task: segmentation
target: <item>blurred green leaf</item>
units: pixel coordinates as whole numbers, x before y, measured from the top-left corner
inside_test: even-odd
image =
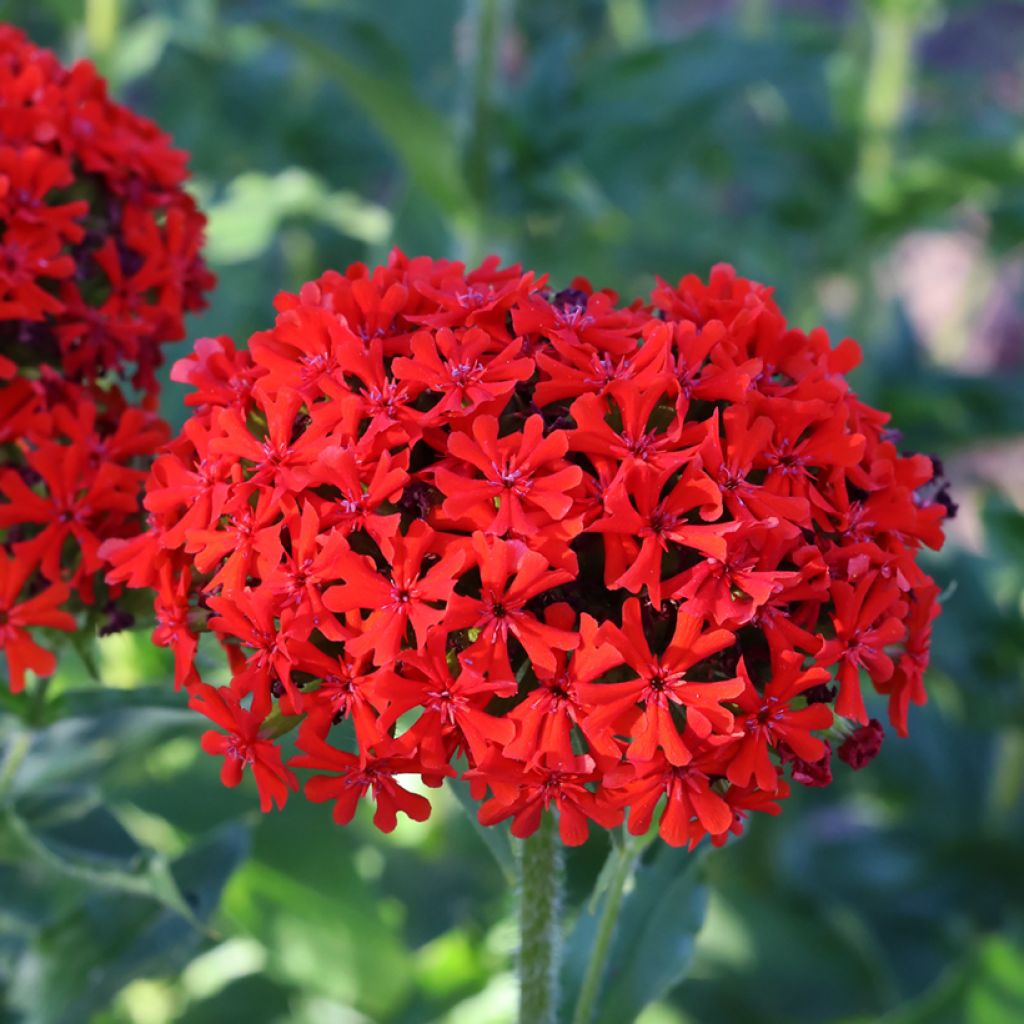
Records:
[[[391,230],[391,215],[386,209],[349,192],[329,192],[321,180],[299,168],[291,168],[273,176],[251,171],[240,175],[229,184],[226,197],[209,210],[207,256],[216,264],[228,264],[242,262],[260,255],[271,245],[282,225],[289,218],[301,217],[328,225],[340,233],[370,244],[379,244],[386,240]]]
[[[903,1008],[875,1019],[878,1024],[1009,1024],[1024,1019],[1024,949],[1001,936],[991,936],[981,941],[931,989]]]
[[[10,987],[9,1000],[26,1024],[83,1024],[95,1010],[104,1006],[126,983],[140,976],[169,973],[181,968],[202,941],[202,935],[185,916],[145,897],[116,894],[96,894],[43,928],[18,962]],[[207,922],[217,904],[222,887],[245,856],[248,846],[245,830],[232,825],[199,843],[171,866],[176,886],[185,895],[197,921]]]
[[[393,67],[381,75],[367,69],[316,39],[279,20],[269,20],[262,23],[269,34],[287,45],[308,61],[328,78],[336,82],[362,111],[394,150],[409,177],[441,211],[457,222],[473,217],[474,205],[462,172],[458,149],[452,129],[446,120],[417,96],[410,83]]]
[[[254,859],[234,877],[225,898],[225,913],[245,930],[267,937],[269,959],[266,973],[309,994],[319,994],[353,1004],[376,1016],[390,1013],[405,1000],[412,977],[412,962],[374,894],[343,859],[338,862],[339,875],[327,880],[292,878],[284,871]]]
[[[114,86],[121,86],[151,72],[161,58],[173,34],[173,25],[169,18],[160,14],[153,14],[139,18],[121,29],[117,38],[117,44],[108,57],[109,75]]]

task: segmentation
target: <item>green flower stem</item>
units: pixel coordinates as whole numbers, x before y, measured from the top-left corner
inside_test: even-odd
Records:
[[[521,844],[521,872],[520,901],[521,942],[519,962],[520,978],[520,1024],[556,1024],[558,1003],[558,980],[561,963],[562,930],[561,911],[564,866],[562,849],[554,813],[548,810],[543,816],[539,830]]]

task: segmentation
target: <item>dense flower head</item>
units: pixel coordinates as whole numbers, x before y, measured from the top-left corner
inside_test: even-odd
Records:
[[[264,809],[283,804],[306,770],[305,794],[347,823],[364,794],[376,803],[376,825],[390,831],[399,813],[421,821],[431,810],[423,790],[457,774],[469,780],[484,825],[511,819],[514,835],[530,835],[546,809],[555,808],[565,843],[584,842],[590,823],[644,833],[654,824],[669,844],[723,843],[753,811],[777,813],[793,782],[824,786],[831,778],[830,739],[856,767],[877,752],[882,728],[864,710],[865,685],[888,695],[890,723],[904,734],[909,702],[920,703],[938,589],[915,561],[920,546],[940,547],[946,510],[929,457],[899,452],[885,415],[859,401],[844,376],[859,360],[858,346],[788,326],[767,288],[717,265],[706,283],[691,275],[628,305],[579,278],[557,292],[542,278],[491,259],[472,271],[455,262],[407,257],[396,251],[385,266],[331,272],[276,301],[277,321],[239,350],[228,338],[205,339],[173,371],[191,387],[192,418],[156,461],[147,484],[148,533],[106,545],[112,582],[157,589],[158,641],[174,650],[177,682],[212,723],[203,748],[224,758],[224,782],[233,786],[252,767]],[[203,632],[225,647],[231,682],[216,687],[201,679],[195,654]],[[288,757],[282,738],[292,730],[299,753]]]
[[[45,366],[34,380],[19,376],[0,384],[0,665],[6,659],[10,688],[16,693],[24,687],[26,667],[41,675],[52,674],[57,660],[35,634],[39,627],[70,631],[80,628],[75,613],[86,612],[90,626],[103,633],[128,626],[131,617],[115,603],[122,587],[105,585],[99,548],[104,540],[137,534],[143,524],[138,505],[148,462],[169,437],[169,428],[156,414],[128,403],[117,387],[73,383]]]
[[[0,25],[0,663],[14,692],[23,688],[27,668],[42,676],[53,672],[56,662],[41,630],[116,630],[130,623],[129,611],[116,603],[121,587],[102,583],[101,542],[131,536],[143,526],[139,497],[149,461],[168,439],[169,429],[154,413],[162,343],[184,337],[183,314],[201,307],[212,280],[199,255],[204,219],[182,187],[186,158],[155,125],[109,100],[104,81],[87,61],[66,70],[49,51],[36,47],[14,27]],[[144,393],[141,406],[132,402],[120,386],[129,383]]]
[[[184,337],[183,314],[204,306],[203,294],[214,283],[200,256],[204,219],[183,187],[187,159],[154,124],[111,101],[105,83],[87,60],[65,69],[50,51],[34,46],[18,29],[0,24],[0,379],[11,374],[16,366],[58,365],[67,379],[88,382],[112,374],[152,394],[156,389],[155,369],[162,361],[160,345]]]

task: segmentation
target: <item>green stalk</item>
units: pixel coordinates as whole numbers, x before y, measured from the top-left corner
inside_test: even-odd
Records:
[[[590,959],[581,985],[580,992],[573,1019],[573,1024],[590,1024],[603,982],[616,922],[624,893],[625,884],[631,874],[635,861],[635,854],[625,845],[612,853],[617,859],[605,898]]]
[[[641,837],[624,836],[621,845],[616,845],[608,856],[616,858],[607,887],[604,891],[604,900],[590,957],[580,990],[573,1018],[573,1024],[590,1024],[601,993],[620,909],[627,884],[632,876],[637,861],[656,833],[652,831],[649,835]]]
[[[548,810],[543,816],[539,829],[521,844],[521,864],[520,909],[521,942],[519,961],[520,983],[520,1024],[556,1024],[558,1004],[558,981],[561,964],[562,931],[561,912],[564,867],[562,849],[554,813]]]

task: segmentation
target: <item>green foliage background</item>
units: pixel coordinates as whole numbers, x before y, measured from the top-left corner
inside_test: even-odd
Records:
[[[869,772],[841,774],[833,790],[798,792],[781,818],[756,821],[745,839],[705,860],[711,902],[684,987],[657,957],[686,934],[692,910],[659,860],[620,955],[653,999],[642,1024],[1007,1024],[1024,1019],[1024,52],[1024,7],[966,0],[702,0],[295,0],[7,0],[0,13],[67,58],[89,55],[109,77],[116,95],[163,124],[192,155],[196,191],[210,214],[209,255],[221,284],[192,335],[230,333],[239,341],[270,322],[273,293],[352,260],[380,261],[390,248],[475,259],[492,250],[565,281],[581,273],[630,295],[723,259],[772,284],[795,323],[859,337],[867,353],[855,383],[866,398],[893,411],[909,447],[942,455],[963,508],[945,551],[928,566],[951,589],[937,631],[928,707],[914,712],[910,740],[890,739]],[[213,761],[197,752],[198,725],[170,689],[168,659],[141,633],[106,638],[93,652],[67,653],[45,704],[2,698],[0,757],[29,746],[18,773],[0,782],[0,1021],[33,1024],[356,1024],[500,1024],[512,1020],[514,929],[504,875],[451,795],[428,823],[381,837],[363,816],[348,830],[334,828],[326,811],[295,800],[284,814],[260,818],[252,789],[223,790]],[[571,856],[573,914],[607,851],[601,838]],[[169,385],[164,412],[181,422],[181,389]]]

